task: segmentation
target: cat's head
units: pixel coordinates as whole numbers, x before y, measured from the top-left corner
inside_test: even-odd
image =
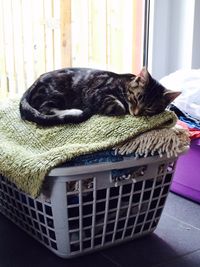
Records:
[[[142,115],[146,115],[150,116],[158,114],[164,111],[169,104],[177,97],[182,93],[177,91],[172,91],[167,89],[154,79],[153,79],[145,67],[140,72],[134,79],[134,80],[129,83],[127,87],[127,96],[130,114],[136,116]]]

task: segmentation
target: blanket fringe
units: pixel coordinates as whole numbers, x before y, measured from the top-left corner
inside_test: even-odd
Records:
[[[152,155],[158,154],[161,158],[165,153],[168,158],[175,156],[179,154],[184,151],[185,147],[189,146],[190,140],[188,131],[179,126],[176,126],[170,129],[163,128],[163,129],[152,130],[139,135],[133,139],[123,144],[114,147],[115,154],[127,155],[128,154],[134,153],[136,158],[142,157],[146,157]]]

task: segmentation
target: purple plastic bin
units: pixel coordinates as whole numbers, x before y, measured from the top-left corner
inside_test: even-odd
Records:
[[[171,191],[198,202],[200,203],[200,139],[194,139],[196,140],[192,140],[190,149],[189,149],[188,153],[187,153],[179,158],[177,164],[176,169],[171,187]]]

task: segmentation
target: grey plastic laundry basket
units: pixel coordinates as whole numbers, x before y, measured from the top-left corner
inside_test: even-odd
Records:
[[[175,167],[176,157],[171,158],[154,156],[145,158],[137,159],[126,157],[120,162],[110,162],[94,164],[86,166],[66,167],[62,167],[53,169],[46,178],[45,186],[49,195],[41,196],[35,199],[21,191],[12,183],[2,176],[0,176],[0,212],[10,219],[16,224],[59,256],[66,258],[74,257],[136,238],[152,232],[156,227],[160,218],[168,193]]]

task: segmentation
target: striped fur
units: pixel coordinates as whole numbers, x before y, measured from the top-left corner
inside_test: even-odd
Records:
[[[143,69],[139,75],[129,74],[119,74],[112,72],[86,68],[66,68],[42,74],[23,95],[20,102],[20,112],[22,120],[28,120],[44,126],[49,126],[70,123],[79,123],[89,119],[92,115],[97,114],[112,116],[119,116],[129,114],[136,116],[139,115],[153,115],[162,112],[172,100],[170,96],[171,91],[168,91],[154,79],[150,75],[146,69]]]

